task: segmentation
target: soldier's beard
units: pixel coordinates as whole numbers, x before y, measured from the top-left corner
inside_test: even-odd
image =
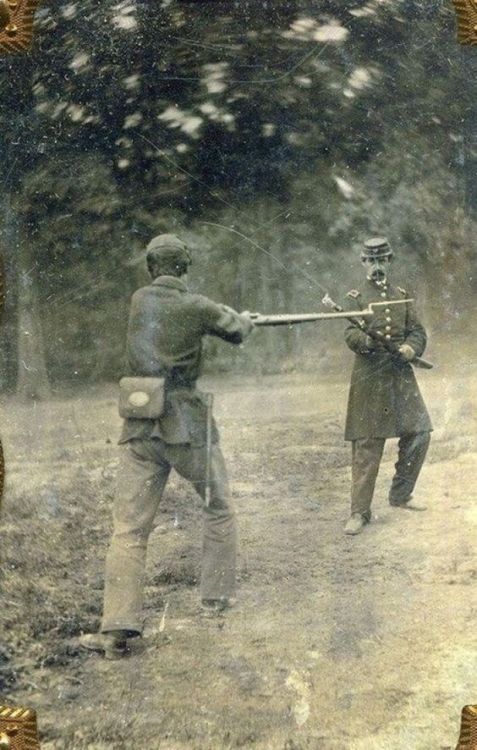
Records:
[[[380,282],[382,283],[386,281],[386,274],[384,270],[380,269],[373,269],[370,274],[369,278],[376,282]]]

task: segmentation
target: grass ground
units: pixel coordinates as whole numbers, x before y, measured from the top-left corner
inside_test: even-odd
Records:
[[[377,486],[372,524],[356,539],[341,533],[348,512],[349,448],[341,439],[347,387],[344,379],[287,376],[210,380],[201,385],[216,392],[216,412],[239,518],[241,542],[238,605],[223,617],[208,619],[199,614],[197,582],[200,559],[200,506],[190,487],[173,476],[150,541],[147,590],[147,626],[144,641],[128,659],[115,663],[77,652],[75,636],[97,627],[100,618],[104,559],[111,526],[111,509],[118,458],[115,388],[107,388],[31,406],[11,402],[5,405],[2,434],[8,470],[1,529],[2,579],[0,690],[2,701],[38,709],[43,750],[186,750],[240,748],[265,750],[449,750],[456,745],[461,706],[477,702],[476,607],[477,552],[475,548],[477,467],[475,379],[470,365],[458,372],[449,369],[419,376],[436,428],[416,496],[429,510],[414,514],[387,507],[386,492],[392,473],[396,443],[389,440]]]

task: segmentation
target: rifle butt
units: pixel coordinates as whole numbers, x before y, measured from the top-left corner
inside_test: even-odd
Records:
[[[430,362],[426,360],[419,357],[415,357],[412,361],[411,359],[411,364],[419,368],[424,369],[433,369],[434,365]]]

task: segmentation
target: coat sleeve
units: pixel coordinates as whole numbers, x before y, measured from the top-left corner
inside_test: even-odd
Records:
[[[369,354],[374,350],[367,345],[367,336],[365,332],[353,325],[349,325],[345,330],[344,336],[347,346],[354,352],[358,354]],[[359,302],[361,294],[355,290],[351,290],[346,296],[346,301],[343,309],[348,310],[356,309],[357,305],[361,306]]]
[[[350,324],[345,330],[345,341],[348,347],[354,352],[358,354],[368,354],[373,350],[367,346],[367,336],[365,332]]]
[[[406,337],[404,343],[411,346],[419,357],[424,353],[427,342],[427,335],[424,327],[419,320],[412,303],[409,303],[407,312],[406,329],[405,333]]]
[[[253,325],[248,318],[242,315],[228,306],[214,302],[204,297],[200,297],[200,303],[204,334],[212,335],[220,338],[230,343],[239,344],[248,336],[252,329]]]

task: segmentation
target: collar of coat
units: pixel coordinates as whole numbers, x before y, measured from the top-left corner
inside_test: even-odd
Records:
[[[161,286],[175,289],[186,292],[187,288],[186,284],[178,278],[174,276],[167,275],[163,275],[158,277],[152,281],[152,285]]]

